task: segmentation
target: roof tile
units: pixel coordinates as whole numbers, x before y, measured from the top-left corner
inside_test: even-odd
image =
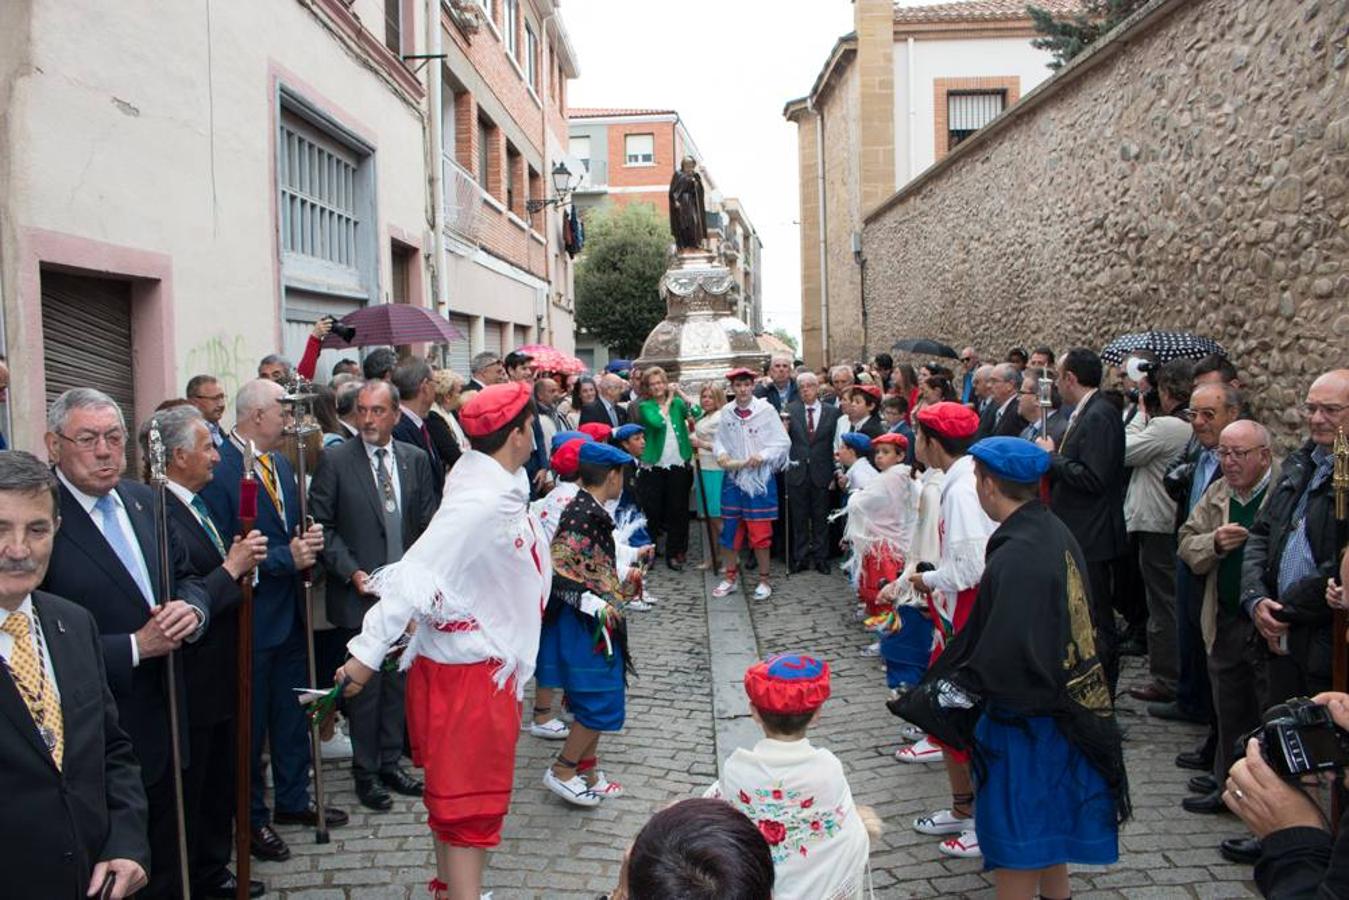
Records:
[[[896,5],[894,12],[894,21],[905,24],[922,23],[1001,21],[1011,19],[1028,19],[1026,12],[1027,0],[954,0],[948,2],[909,7]],[[1080,12],[1081,6],[1078,0],[1028,0],[1032,4],[1056,13]]]

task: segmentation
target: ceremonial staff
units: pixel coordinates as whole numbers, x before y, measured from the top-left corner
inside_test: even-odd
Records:
[[[169,724],[179,869],[182,897],[190,899],[190,885],[183,794],[183,773],[180,735],[179,698],[176,668],[176,652],[171,651],[166,658],[165,675],[169,709]],[[155,518],[159,573],[158,605],[163,606],[170,599],[172,591],[172,561],[169,549],[166,461],[166,454],[157,419],[152,419],[149,427],[148,440],[152,484],[155,497]]]
[[[1349,540],[1349,444],[1343,428],[1339,428],[1333,445],[1333,487],[1337,533],[1336,546],[1337,550],[1333,560],[1333,566],[1338,572],[1338,563]],[[1349,624],[1349,615],[1342,604],[1334,610],[1332,629],[1333,659],[1332,668],[1332,690],[1344,693],[1349,686],[1349,635],[1345,632]]]
[[[291,407],[291,423],[286,426],[286,433],[294,436],[296,443],[296,474],[299,502],[299,536],[303,538],[313,523],[308,513],[306,443],[307,437],[320,431],[313,421],[311,404],[317,396],[311,383],[298,378],[280,400]],[[329,830],[327,821],[322,766],[321,716],[310,716],[314,800],[317,810],[315,832],[316,844],[329,843]],[[309,686],[317,686],[316,661],[314,636],[313,570],[310,566],[299,573],[303,593]]]
[[[707,486],[703,478],[703,470],[701,466],[698,452],[696,448],[693,457],[693,462],[698,488],[696,492],[699,498],[702,516],[709,543],[706,552],[706,556],[710,564],[710,570],[715,576],[717,568],[716,563],[717,559],[716,540],[713,530],[708,501],[706,494]]]
[[[254,587],[258,572],[255,568],[243,577],[238,621],[235,767],[236,787],[235,798],[236,900],[248,900],[251,874],[251,829],[248,825],[251,815],[251,715]],[[259,484],[255,475],[256,451],[251,440],[244,442],[243,467],[238,504],[239,538],[244,538],[253,531],[257,518]]]
[[[784,579],[790,579],[793,567],[790,522],[790,500],[789,493],[790,489],[784,473],[782,480],[782,488],[781,496],[783,515],[783,543]],[[790,413],[785,408],[778,412],[785,431],[790,435]],[[792,468],[797,462],[790,460],[790,450],[787,469]]]

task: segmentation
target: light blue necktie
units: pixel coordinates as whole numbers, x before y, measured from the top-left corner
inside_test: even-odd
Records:
[[[102,518],[102,533],[125,568],[137,585],[148,603],[153,603],[153,595],[148,576],[138,554],[134,550],[116,514],[116,502],[109,493],[98,499],[95,506]]]

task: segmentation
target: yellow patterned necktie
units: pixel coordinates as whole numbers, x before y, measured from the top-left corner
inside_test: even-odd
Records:
[[[13,646],[6,665],[32,717],[41,738],[51,754],[58,769],[62,767],[64,743],[62,712],[54,687],[48,679],[44,663],[34,648],[28,615],[17,611],[9,614],[0,628],[13,638]]]

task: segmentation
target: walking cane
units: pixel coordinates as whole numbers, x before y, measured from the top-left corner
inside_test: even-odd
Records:
[[[784,579],[790,579],[793,566],[791,537],[790,496],[790,487],[785,473],[782,478],[782,487],[783,521]],[[790,435],[790,413],[784,409],[779,414],[784,428]],[[787,469],[791,468],[793,464],[789,457]]]
[[[177,654],[172,650],[166,657],[165,676],[169,707],[169,720],[171,755],[181,896],[190,899],[190,880],[184,810],[182,761],[179,708],[179,696],[176,670]],[[157,419],[152,419],[149,427],[148,445],[155,498],[155,517],[159,572],[158,606],[162,606],[170,601],[172,589],[172,563],[169,550],[166,461],[166,455]]]
[[[308,514],[307,489],[306,440],[308,436],[321,430],[313,423],[311,404],[317,396],[311,383],[298,379],[282,398],[282,402],[291,406],[292,420],[285,430],[296,438],[296,473],[299,502],[299,536],[303,536],[313,523]],[[310,720],[310,729],[314,798],[316,810],[315,842],[326,845],[330,839],[326,816],[320,734],[321,716],[312,716]],[[313,571],[310,566],[299,573],[303,593],[309,686],[317,686],[315,646],[314,642]]]
[[[237,669],[235,763],[236,792],[235,801],[236,900],[248,900],[251,882],[251,829],[247,824],[251,817],[251,710],[254,586],[257,573],[255,568],[244,576],[241,583],[242,594],[238,617]],[[256,452],[251,441],[246,441],[238,507],[239,537],[246,537],[254,528],[257,516],[259,484],[255,475]]]
[[[1337,431],[1333,446],[1333,486],[1337,535],[1335,561],[1341,561],[1349,541],[1349,441],[1342,426]],[[1332,690],[1343,693],[1349,686],[1349,636],[1345,631],[1349,624],[1349,615],[1342,605],[1334,610],[1332,625]],[[1332,790],[1332,832],[1338,832],[1342,811],[1344,789],[1338,782]]]

